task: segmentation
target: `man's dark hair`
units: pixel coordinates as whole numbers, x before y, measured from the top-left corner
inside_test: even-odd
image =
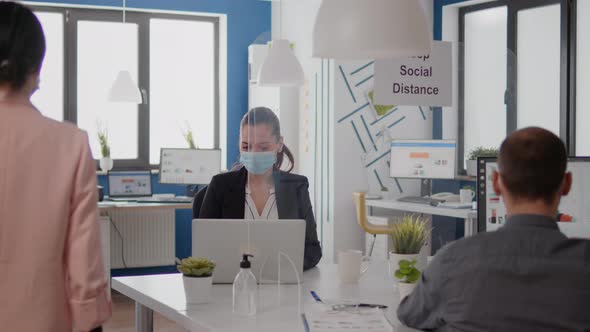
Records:
[[[516,131],[508,136],[501,145],[498,161],[499,170],[504,186],[516,199],[537,200],[541,199],[549,202],[553,200],[563,181],[567,164],[567,154],[565,146],[559,137],[547,130],[535,127],[531,127]]]
[[[29,76],[33,73],[40,70],[45,53],[45,39],[41,24],[37,18],[30,9],[20,4],[12,2],[0,1],[0,84],[4,84],[8,83],[14,89],[19,89],[24,86]]]

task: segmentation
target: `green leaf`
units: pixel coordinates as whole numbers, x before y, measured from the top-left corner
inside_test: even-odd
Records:
[[[411,283],[415,283],[420,277],[421,273],[416,269],[413,269],[407,276],[407,281]]]
[[[409,275],[411,273],[412,269],[409,267],[404,267],[400,268],[401,273],[405,275]]]
[[[399,263],[400,268],[408,268],[410,265],[411,264],[410,261],[403,259],[405,260],[400,260]]]
[[[395,277],[399,279],[403,279],[405,277],[404,274],[403,274],[398,270],[396,270],[394,276],[395,274]]]

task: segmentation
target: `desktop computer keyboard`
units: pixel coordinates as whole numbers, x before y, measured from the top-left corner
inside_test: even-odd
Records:
[[[138,203],[189,203],[193,202],[191,197],[181,196],[176,196],[174,197],[148,197],[137,200]]]
[[[192,197],[182,196],[165,197],[151,196],[146,197],[142,197],[124,198],[110,198],[106,200],[117,202],[122,202],[143,203],[192,203]]]
[[[420,204],[429,205],[433,205],[435,206],[444,201],[436,199],[434,199],[429,197],[413,196],[406,196],[398,198],[399,203],[400,202],[409,203]]]

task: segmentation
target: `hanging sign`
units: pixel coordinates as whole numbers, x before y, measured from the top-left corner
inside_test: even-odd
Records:
[[[380,60],[375,60],[375,82],[374,86],[375,94],[375,104],[384,105],[444,106],[452,106],[452,44],[449,42],[433,41],[431,54],[404,58]]]

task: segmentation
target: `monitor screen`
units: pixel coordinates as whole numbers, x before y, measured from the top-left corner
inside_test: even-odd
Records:
[[[133,197],[152,196],[151,171],[117,171],[108,173],[108,179],[109,197]]]
[[[161,152],[159,182],[165,184],[184,184],[188,185],[209,184],[213,176],[220,173],[221,169],[221,150],[217,149],[185,149],[163,148]]]
[[[566,196],[562,197],[558,211],[558,225],[561,231],[569,237],[584,238],[590,238],[590,205],[586,203],[590,197],[590,158],[584,157],[571,157],[568,161],[567,170],[572,173],[573,181],[570,193]],[[507,212],[502,198],[495,194],[492,183],[493,173],[498,168],[496,158],[478,158],[478,231],[481,232],[497,230],[505,224],[507,216]]]
[[[415,178],[438,179],[454,179],[456,174],[455,165],[456,142],[449,140],[392,140],[391,144],[390,167],[390,176],[397,178]]]

